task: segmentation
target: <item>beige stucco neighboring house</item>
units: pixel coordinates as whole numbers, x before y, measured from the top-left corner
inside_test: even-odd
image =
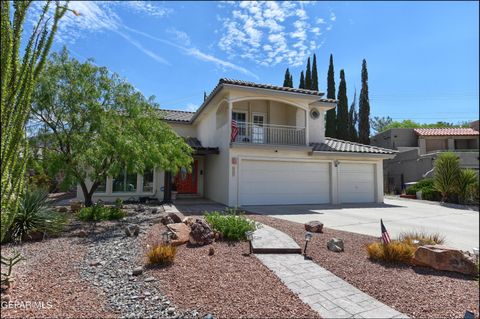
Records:
[[[400,152],[392,159],[385,160],[384,165],[384,179],[386,191],[399,193],[404,189],[406,183],[415,182],[423,178],[433,176],[434,161],[440,153],[448,151],[455,152],[460,161],[460,166],[463,168],[479,169],[479,140],[478,121],[472,123],[471,128],[410,128],[390,129],[373,136],[370,143],[375,146],[394,149]]]
[[[184,169],[175,177],[158,169],[143,175],[136,174],[108,178],[101,190],[94,195],[94,200],[114,201],[117,197],[123,199],[149,197],[164,201],[170,180],[174,184],[179,197],[195,197],[206,198],[230,206],[285,204],[301,204],[383,202],[383,159],[393,158],[396,151],[373,146],[326,138],[324,116],[326,111],[336,106],[336,101],[324,98],[321,92],[226,79],[221,79],[215,88],[196,112],[189,112],[173,110],[162,110],[163,117],[179,135],[183,136],[195,151],[193,167],[190,174]],[[77,197],[83,198],[80,190]],[[238,133],[232,135],[232,130]]]

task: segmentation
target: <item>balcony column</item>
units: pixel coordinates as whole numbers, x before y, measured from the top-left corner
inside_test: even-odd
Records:
[[[228,137],[231,144],[232,125],[232,120],[233,104],[229,98],[228,101],[228,118],[227,116],[228,124],[228,129],[227,127]]]
[[[304,110],[305,114],[305,126],[304,124],[305,130],[305,142],[308,147],[309,143],[309,114],[308,107],[307,105],[307,109]]]

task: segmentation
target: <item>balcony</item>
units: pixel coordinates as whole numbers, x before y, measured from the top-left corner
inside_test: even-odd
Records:
[[[233,142],[243,144],[260,144],[283,145],[306,145],[306,131],[304,127],[287,126],[283,125],[266,124],[248,123],[240,122],[237,124],[238,132]]]

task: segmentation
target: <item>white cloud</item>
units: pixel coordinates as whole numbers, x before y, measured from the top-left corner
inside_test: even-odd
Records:
[[[247,69],[237,65],[228,61],[223,60],[212,55],[205,53],[201,51],[195,47],[189,46],[185,46],[177,44],[165,39],[159,38],[149,34],[130,27],[124,26],[125,29],[129,31],[143,36],[151,39],[168,45],[177,48],[185,54],[192,56],[200,60],[213,63],[217,66],[224,68],[232,69],[255,78],[256,79],[260,79],[257,75]]]
[[[330,12],[330,19],[331,21],[335,21],[336,20],[336,16],[334,12]]]
[[[162,17],[172,12],[172,9],[159,6],[154,2],[156,1],[117,1],[119,2],[123,5],[132,10],[138,13],[146,14],[148,15]]]
[[[221,37],[218,46],[229,55],[230,60],[238,57],[251,60],[261,65],[272,66],[284,62],[294,66],[304,64],[307,56],[318,47],[318,37],[322,35],[320,27],[312,27],[308,13],[304,7],[311,4],[299,2],[247,1],[241,2],[228,2],[223,4],[229,5],[222,10],[229,10],[229,14],[224,14],[225,18],[219,18],[222,23]],[[316,24],[324,23],[324,18],[315,18]]]
[[[177,30],[177,29],[172,27],[168,29],[167,28],[167,33],[169,33],[173,35],[179,43],[186,46],[190,46],[191,42],[191,40],[189,36],[185,32]]]
[[[143,46],[137,41],[133,39],[128,35],[118,30],[113,30],[114,32],[118,34],[141,51],[155,60],[163,64],[170,65],[170,63],[166,60],[160,56],[148,49],[147,49]]]
[[[189,103],[185,106],[185,110],[190,112],[194,112],[198,109],[198,105],[197,105],[193,103]]]

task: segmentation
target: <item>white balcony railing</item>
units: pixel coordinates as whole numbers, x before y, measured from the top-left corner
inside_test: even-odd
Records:
[[[287,126],[281,125],[268,124],[246,123],[239,122],[237,125],[238,129],[238,133],[234,141],[236,143],[261,144],[290,145],[306,145],[306,136],[304,127]]]

